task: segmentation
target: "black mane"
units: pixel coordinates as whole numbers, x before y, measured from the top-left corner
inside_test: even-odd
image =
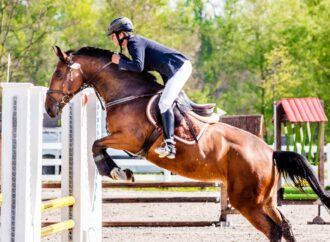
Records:
[[[110,60],[114,52],[109,51],[109,50],[93,47],[87,46],[88,47],[83,47],[76,51],[72,50],[67,51],[66,53],[68,54],[79,55],[83,55],[92,57],[101,58],[105,59]],[[152,74],[150,72],[144,71],[141,74],[140,72],[141,77],[149,81],[153,81],[156,82],[156,77]],[[124,55],[121,55],[121,58],[126,58],[124,59],[129,60],[129,58]]]
[[[72,52],[73,55],[84,55],[94,57],[102,58],[106,58],[110,59],[112,56],[113,52],[109,51],[109,50],[93,47],[92,47],[86,46],[88,47],[83,47],[76,51]]]

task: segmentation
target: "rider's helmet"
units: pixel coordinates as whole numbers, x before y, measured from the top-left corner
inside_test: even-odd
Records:
[[[134,27],[132,21],[126,17],[121,17],[114,19],[110,24],[107,31],[107,34],[110,35],[114,33],[118,34],[118,33],[122,32],[126,32],[129,33],[134,31]]]

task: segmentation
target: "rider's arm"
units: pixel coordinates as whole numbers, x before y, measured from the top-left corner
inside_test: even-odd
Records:
[[[144,46],[137,41],[131,41],[128,45],[128,49],[129,53],[131,56],[132,60],[127,60],[123,58],[120,58],[119,65],[119,69],[121,70],[125,70],[137,72],[142,72],[144,69],[145,50]]]

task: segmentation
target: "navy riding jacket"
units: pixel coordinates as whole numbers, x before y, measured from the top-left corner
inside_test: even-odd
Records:
[[[136,72],[141,72],[144,70],[152,70],[156,71],[160,73],[165,83],[169,79],[177,72],[186,60],[189,60],[189,58],[183,54],[173,49],[167,47],[157,42],[138,35],[134,35],[129,37],[128,41],[127,46],[128,51],[132,58],[132,60],[128,60],[121,58],[119,62],[119,70],[126,70]]]

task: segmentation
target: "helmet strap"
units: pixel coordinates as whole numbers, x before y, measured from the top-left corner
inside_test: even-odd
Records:
[[[122,48],[123,50],[122,45],[124,41],[124,40],[130,38],[128,36],[124,34],[124,37],[122,38],[119,37],[120,32],[116,32],[115,34],[120,47],[120,54],[122,54]]]

